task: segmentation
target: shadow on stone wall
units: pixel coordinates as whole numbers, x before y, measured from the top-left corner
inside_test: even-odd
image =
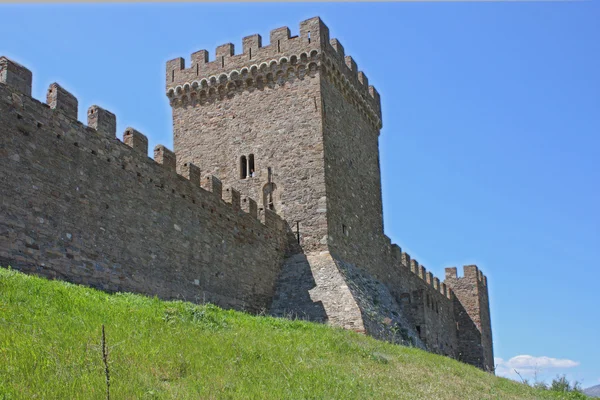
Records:
[[[328,317],[324,307],[322,301],[314,301],[310,295],[310,291],[317,286],[308,260],[305,254],[302,252],[290,256],[285,259],[280,276],[276,285],[276,292],[270,310],[270,315],[277,317],[306,320],[314,322],[324,323],[328,323]]]
[[[391,342],[421,348],[426,348],[414,329],[403,316],[401,309],[387,287],[356,266],[345,262],[326,251],[305,253],[301,250],[297,253],[289,256],[285,259],[276,288],[269,314],[276,317],[306,320],[341,327]]]
[[[481,333],[469,316],[465,308],[458,299],[455,298],[454,302],[455,318],[458,323],[458,351],[457,358],[458,360],[475,366],[485,371],[483,359],[483,348],[481,342]]]
[[[421,340],[414,327],[406,317],[401,307],[387,287],[356,265],[343,261],[338,256],[332,255],[337,268],[344,278],[361,312],[366,333],[378,339],[398,344],[426,349],[426,345]]]

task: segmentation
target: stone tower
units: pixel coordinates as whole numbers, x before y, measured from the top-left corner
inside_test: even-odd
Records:
[[[244,37],[242,54],[235,54],[231,43],[216,48],[216,59],[211,61],[205,49],[192,54],[190,67],[186,68],[182,57],[167,62],[166,84],[173,111],[174,149],[179,164],[190,162],[200,167],[203,173],[216,175],[227,186],[235,187],[244,195],[257,199],[259,210],[273,209],[288,222],[291,242],[299,243],[304,251],[326,250],[329,244],[341,242],[349,237],[361,242],[383,232],[378,142],[381,119],[379,96],[350,56],[345,56],[342,45],[335,39],[330,40],[328,29],[318,17],[300,23],[300,35],[291,37],[287,26],[270,32],[270,45],[263,47],[260,34]]]
[[[458,359],[488,371],[494,371],[494,363],[492,345],[492,338],[487,279],[475,265],[466,265],[464,269],[464,277],[458,278],[456,267],[446,268],[446,276],[445,283],[453,289],[455,295],[454,302],[454,311],[457,328],[458,347],[459,351]]]
[[[474,282],[472,268],[467,266],[464,279],[449,275],[443,283],[384,235],[379,154],[379,135],[382,126],[380,96],[337,39],[330,39],[329,30],[319,17],[300,22],[299,36],[292,36],[287,26],[270,31],[270,44],[263,47],[260,35],[244,37],[242,53],[236,55],[232,43],[219,46],[212,61],[205,49],[193,53],[188,68],[182,57],[169,61],[166,68],[166,91],[172,105],[175,155],[180,169],[191,163],[200,167],[205,182],[210,183],[213,176],[218,177],[229,190],[224,192],[225,200],[234,203],[234,197],[257,199],[259,215],[275,211],[285,222],[287,249],[275,287],[270,313],[277,316],[295,315],[315,321],[326,322],[388,340],[398,341],[397,332],[404,332],[403,341],[460,359],[488,370],[494,367],[486,280],[482,275]],[[243,268],[254,268],[250,259]]]

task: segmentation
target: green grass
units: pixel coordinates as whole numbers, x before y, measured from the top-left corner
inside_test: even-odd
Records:
[[[311,323],[256,316],[220,309],[212,305],[195,305],[184,302],[168,302],[133,294],[113,295],[76,285],[43,279],[0,268],[0,399],[104,399],[106,390],[101,348],[101,324],[105,325],[109,351],[111,399],[452,399],[567,399],[566,395],[537,390],[509,380],[495,377],[465,364],[416,349],[392,345],[352,332]]]

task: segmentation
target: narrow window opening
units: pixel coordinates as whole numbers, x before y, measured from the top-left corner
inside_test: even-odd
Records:
[[[224,67],[224,56],[221,56],[221,59],[222,67]]]
[[[280,47],[280,40],[277,41],[278,52],[281,52]]]
[[[251,154],[248,157],[248,176],[251,177],[255,177],[255,173],[254,156],[255,155]]]
[[[250,47],[249,52],[249,59],[252,59],[252,50]]]
[[[172,70],[172,82],[174,82],[174,76],[175,70]]]
[[[196,64],[196,74],[198,77],[199,73],[199,64]]]
[[[342,231],[345,236],[348,236],[348,229],[346,225],[344,224],[342,224]]]
[[[416,328],[418,334],[421,339],[421,327],[417,325]]]
[[[300,236],[299,225],[299,221],[297,221],[296,225],[296,229],[297,243],[300,244]]]
[[[247,161],[246,156],[241,156],[240,159],[240,179],[245,179],[247,176]]]
[[[308,43],[311,43],[311,34],[309,30],[308,33]]]

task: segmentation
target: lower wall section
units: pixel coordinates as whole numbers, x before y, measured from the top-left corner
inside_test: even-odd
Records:
[[[360,309],[346,282],[344,275],[339,270],[328,251],[306,254],[302,253],[291,256],[285,260],[282,271],[278,281],[276,293],[271,306],[271,315],[282,317],[303,319],[318,322],[326,323],[363,333],[365,330]]]
[[[276,216],[268,215],[264,224],[254,217],[223,201],[219,194],[207,191],[139,152],[127,146],[114,137],[100,133],[29,97],[15,92],[0,83],[0,184],[2,188],[0,202],[0,264],[27,272],[89,285],[110,291],[129,291],[155,295],[165,299],[183,299],[196,302],[209,301],[223,307],[257,312],[269,306],[284,253],[283,223]]]
[[[320,253],[297,254],[286,259],[277,285],[277,289],[270,312],[272,316],[303,319],[330,324],[370,335],[383,340],[425,348],[424,344],[420,339],[412,326],[404,317],[401,309],[385,285],[382,284],[354,265],[343,261],[325,251]]]

